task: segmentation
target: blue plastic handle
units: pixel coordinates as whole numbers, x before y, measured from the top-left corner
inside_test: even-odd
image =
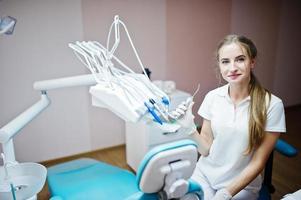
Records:
[[[297,155],[298,154],[298,150],[291,145],[284,141],[285,140],[279,139],[278,138],[276,145],[275,144],[275,149],[280,153],[284,155],[289,157],[293,157]]]
[[[162,125],[163,124],[160,118],[156,113],[154,109],[155,108],[150,106],[146,103],[148,102],[146,102],[144,103],[148,110],[152,115],[153,116],[155,121],[156,121]]]
[[[169,102],[167,97],[162,97],[162,101],[165,105],[169,105]]]

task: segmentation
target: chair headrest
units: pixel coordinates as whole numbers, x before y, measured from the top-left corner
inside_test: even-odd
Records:
[[[144,157],[138,169],[137,174],[137,182],[139,189],[145,193],[154,193],[159,191],[163,188],[166,175],[170,173],[177,173],[177,177],[178,176],[184,179],[189,179],[192,174],[197,162],[197,144],[191,140],[186,139],[157,146],[149,151]]]

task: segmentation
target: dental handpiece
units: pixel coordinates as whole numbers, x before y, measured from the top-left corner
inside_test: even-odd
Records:
[[[148,100],[151,102],[149,103],[153,103],[152,104],[155,108],[161,115],[164,119],[164,120],[169,121],[168,116],[161,110],[163,109],[159,107],[153,99]]]
[[[175,110],[170,113],[168,113],[168,115],[171,119],[176,120],[182,117],[183,117],[183,116],[187,110],[190,104],[192,103],[195,96],[198,92],[200,88],[200,84],[198,84],[198,86],[196,90],[193,94],[193,95],[187,98],[186,101],[185,101],[178,106]]]
[[[196,90],[191,97],[188,97],[185,103],[187,104],[185,105],[189,105],[193,100],[195,96],[198,92],[200,88],[200,84],[198,84],[198,86]]]

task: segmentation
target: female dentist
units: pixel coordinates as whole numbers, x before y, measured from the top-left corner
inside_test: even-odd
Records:
[[[194,131],[193,136],[199,145],[199,151],[201,155],[194,172],[191,178],[199,183],[202,187],[204,191],[205,200],[256,200],[262,183],[261,174],[264,168],[266,162],[281,132],[286,132],[284,110],[282,101],[260,85],[252,71],[256,63],[257,54],[257,50],[253,42],[249,39],[243,36],[233,35],[228,35],[222,40],[217,49],[216,57],[220,72],[223,78],[228,84],[213,90],[208,93],[200,107],[198,113],[203,119],[201,132]],[[194,117],[191,113],[193,102],[188,106],[182,108],[186,113],[182,120],[186,127],[193,124]]]

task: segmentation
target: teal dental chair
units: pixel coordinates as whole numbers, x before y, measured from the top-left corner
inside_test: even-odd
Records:
[[[190,196],[197,200],[203,200],[203,193],[201,187],[196,183],[189,179],[193,171],[197,161],[197,146],[192,140],[183,140],[161,145],[154,148],[146,154],[139,167],[136,176],[132,173],[126,170],[92,159],[84,158],[56,165],[48,168],[48,173],[47,177],[48,185],[51,196],[50,200],[109,200],[145,200],[172,199]]]

